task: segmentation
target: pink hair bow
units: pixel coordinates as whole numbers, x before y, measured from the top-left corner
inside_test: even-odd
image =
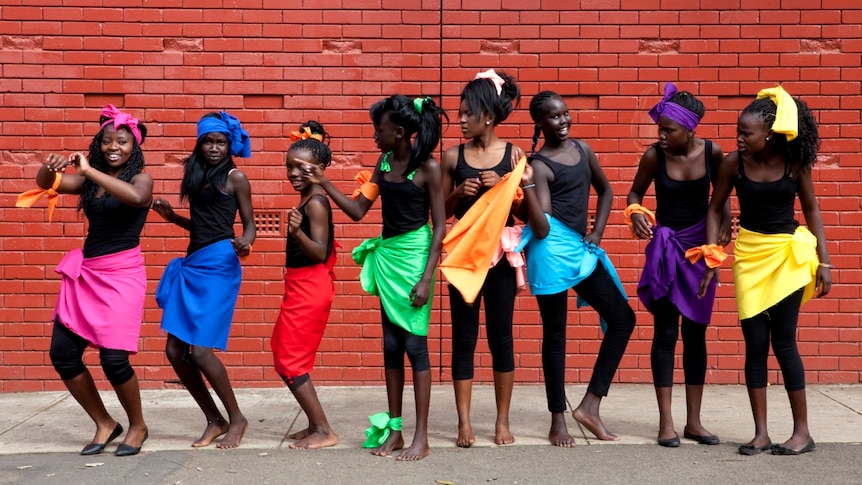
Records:
[[[114,105],[108,104],[102,108],[101,116],[110,118],[100,126],[103,128],[112,122],[115,130],[122,126],[126,126],[134,136],[139,145],[142,143],[142,136],[138,124],[139,120],[126,113],[119,110]]]
[[[499,76],[493,69],[489,69],[489,70],[482,72],[477,73],[474,78],[474,80],[479,79],[488,79],[492,81],[495,85],[498,96],[502,93],[502,88],[505,83],[504,79]]]

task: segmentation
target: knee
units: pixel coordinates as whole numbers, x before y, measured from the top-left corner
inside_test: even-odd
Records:
[[[169,336],[166,343],[165,353],[169,361],[173,365],[177,365],[183,362],[187,351],[188,345],[178,339]]]
[[[54,368],[62,380],[70,380],[85,372],[86,368],[83,363],[82,358],[71,348],[52,345],[49,351],[49,355]]]
[[[414,372],[419,371],[430,370],[430,362],[427,345],[427,340],[423,337],[416,337],[408,340],[406,347],[406,352]]]
[[[110,383],[114,386],[122,385],[131,379],[135,374],[130,364],[127,351],[103,351],[101,354],[101,365],[106,376]]]

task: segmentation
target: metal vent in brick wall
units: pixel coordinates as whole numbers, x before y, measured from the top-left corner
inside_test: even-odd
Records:
[[[254,216],[256,227],[259,234],[281,235],[281,211],[255,211]]]

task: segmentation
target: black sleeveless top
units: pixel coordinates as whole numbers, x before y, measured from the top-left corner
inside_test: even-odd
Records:
[[[106,192],[101,198],[91,200],[84,206],[84,212],[89,222],[88,233],[83,246],[83,254],[86,259],[115,253],[134,248],[140,244],[140,235],[146,220],[149,210],[149,206],[139,207],[132,207],[121,202]]]
[[[469,179],[479,178],[480,172],[490,170],[502,177],[511,171],[511,154],[513,146],[511,143],[507,143],[504,155],[500,162],[494,167],[487,169],[478,169],[471,166],[467,163],[464,154],[464,144],[459,146],[458,158],[453,177],[455,184],[458,185]],[[459,200],[454,210],[455,217],[460,219],[467,211],[490,187],[481,186],[479,190],[475,196],[471,198],[464,197]],[[510,214],[506,223],[507,227],[514,225],[514,217]]]
[[[401,182],[389,182],[385,180],[384,173],[380,172],[378,179],[378,184],[381,201],[381,207],[383,226],[382,235],[384,239],[396,236],[419,228],[428,223],[430,204],[430,196],[427,190],[414,184],[409,178]],[[386,154],[386,161],[391,154]]]
[[[237,209],[237,204],[235,196],[221,191],[211,186],[207,186],[190,201],[190,215],[191,225],[189,245],[187,251],[189,255],[206,246],[225,239],[235,238],[234,225]]]
[[[307,255],[303,250],[294,236],[288,233],[286,245],[286,262],[285,266],[289,268],[296,268],[312,266],[320,263]],[[331,254],[334,244],[334,228],[331,207],[328,198],[322,194],[315,194],[310,199],[316,197],[322,197],[328,210],[328,215],[329,235],[326,252],[327,257]],[[302,217],[300,229],[306,236],[311,237],[310,220],[307,215],[306,210],[307,200],[306,203],[297,208]]]
[[[710,162],[713,144],[710,140],[705,140],[704,154],[705,164],[705,176],[699,179],[682,181],[670,178],[667,172],[665,154],[658,143],[654,145],[658,160],[658,172],[655,177],[656,215],[659,225],[667,227],[675,231],[693,226],[705,218],[709,204],[711,172],[712,168]]]
[[[590,190],[591,174],[588,158],[579,143],[568,141],[577,148],[580,155],[580,161],[574,165],[564,165],[537,153],[532,155],[530,159],[537,159],[545,163],[554,172],[554,180],[549,186],[552,210],[552,216],[562,221],[568,226],[584,236],[587,232],[587,223],[588,203]]]
[[[770,182],[753,182],[745,176],[743,161],[740,156],[735,187],[740,206],[739,225],[746,229],[765,234],[793,234],[799,225],[799,221],[794,218],[794,207],[795,199],[798,189],[798,181],[792,177],[789,167],[785,167],[785,175],[778,180]]]

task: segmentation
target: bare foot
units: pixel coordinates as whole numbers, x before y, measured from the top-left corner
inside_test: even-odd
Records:
[[[213,440],[227,433],[229,426],[227,422],[222,418],[218,418],[213,421],[209,421],[205,430],[200,438],[194,442],[190,445],[195,448],[208,446]]]
[[[241,419],[235,420],[230,423],[228,431],[222,439],[216,444],[216,448],[229,449],[237,448],[240,444],[248,425],[247,419],[243,416]]]
[[[300,431],[287,435],[288,440],[289,439],[296,440],[301,440],[307,437],[312,434],[311,428],[307,428]]]
[[[289,445],[289,448],[294,449],[316,449],[334,446],[338,443],[338,438],[336,434],[330,430],[325,433],[310,432],[303,438],[296,442]]]
[[[549,434],[549,441],[555,446],[567,448],[575,447],[575,439],[569,434],[565,420],[565,416],[564,413],[552,413],[552,422]]]
[[[620,437],[608,431],[598,414],[588,414],[588,412],[578,407],[572,411],[573,418],[581,425],[585,427],[599,439],[606,441],[615,441],[620,440]]]
[[[404,450],[396,459],[398,461],[419,461],[426,457],[430,454],[430,448],[427,442],[421,443],[414,441],[409,448]]]
[[[506,445],[513,444],[515,440],[514,436],[511,434],[508,423],[497,423],[495,427],[495,445]]]
[[[458,436],[456,442],[456,446],[464,448],[468,448],[475,443],[475,436],[470,423],[464,424],[459,423],[458,430]]]
[[[382,456],[387,457],[392,455],[392,451],[402,449],[404,446],[403,436],[401,431],[391,431],[390,435],[384,443],[378,448],[370,453],[376,456]]]

